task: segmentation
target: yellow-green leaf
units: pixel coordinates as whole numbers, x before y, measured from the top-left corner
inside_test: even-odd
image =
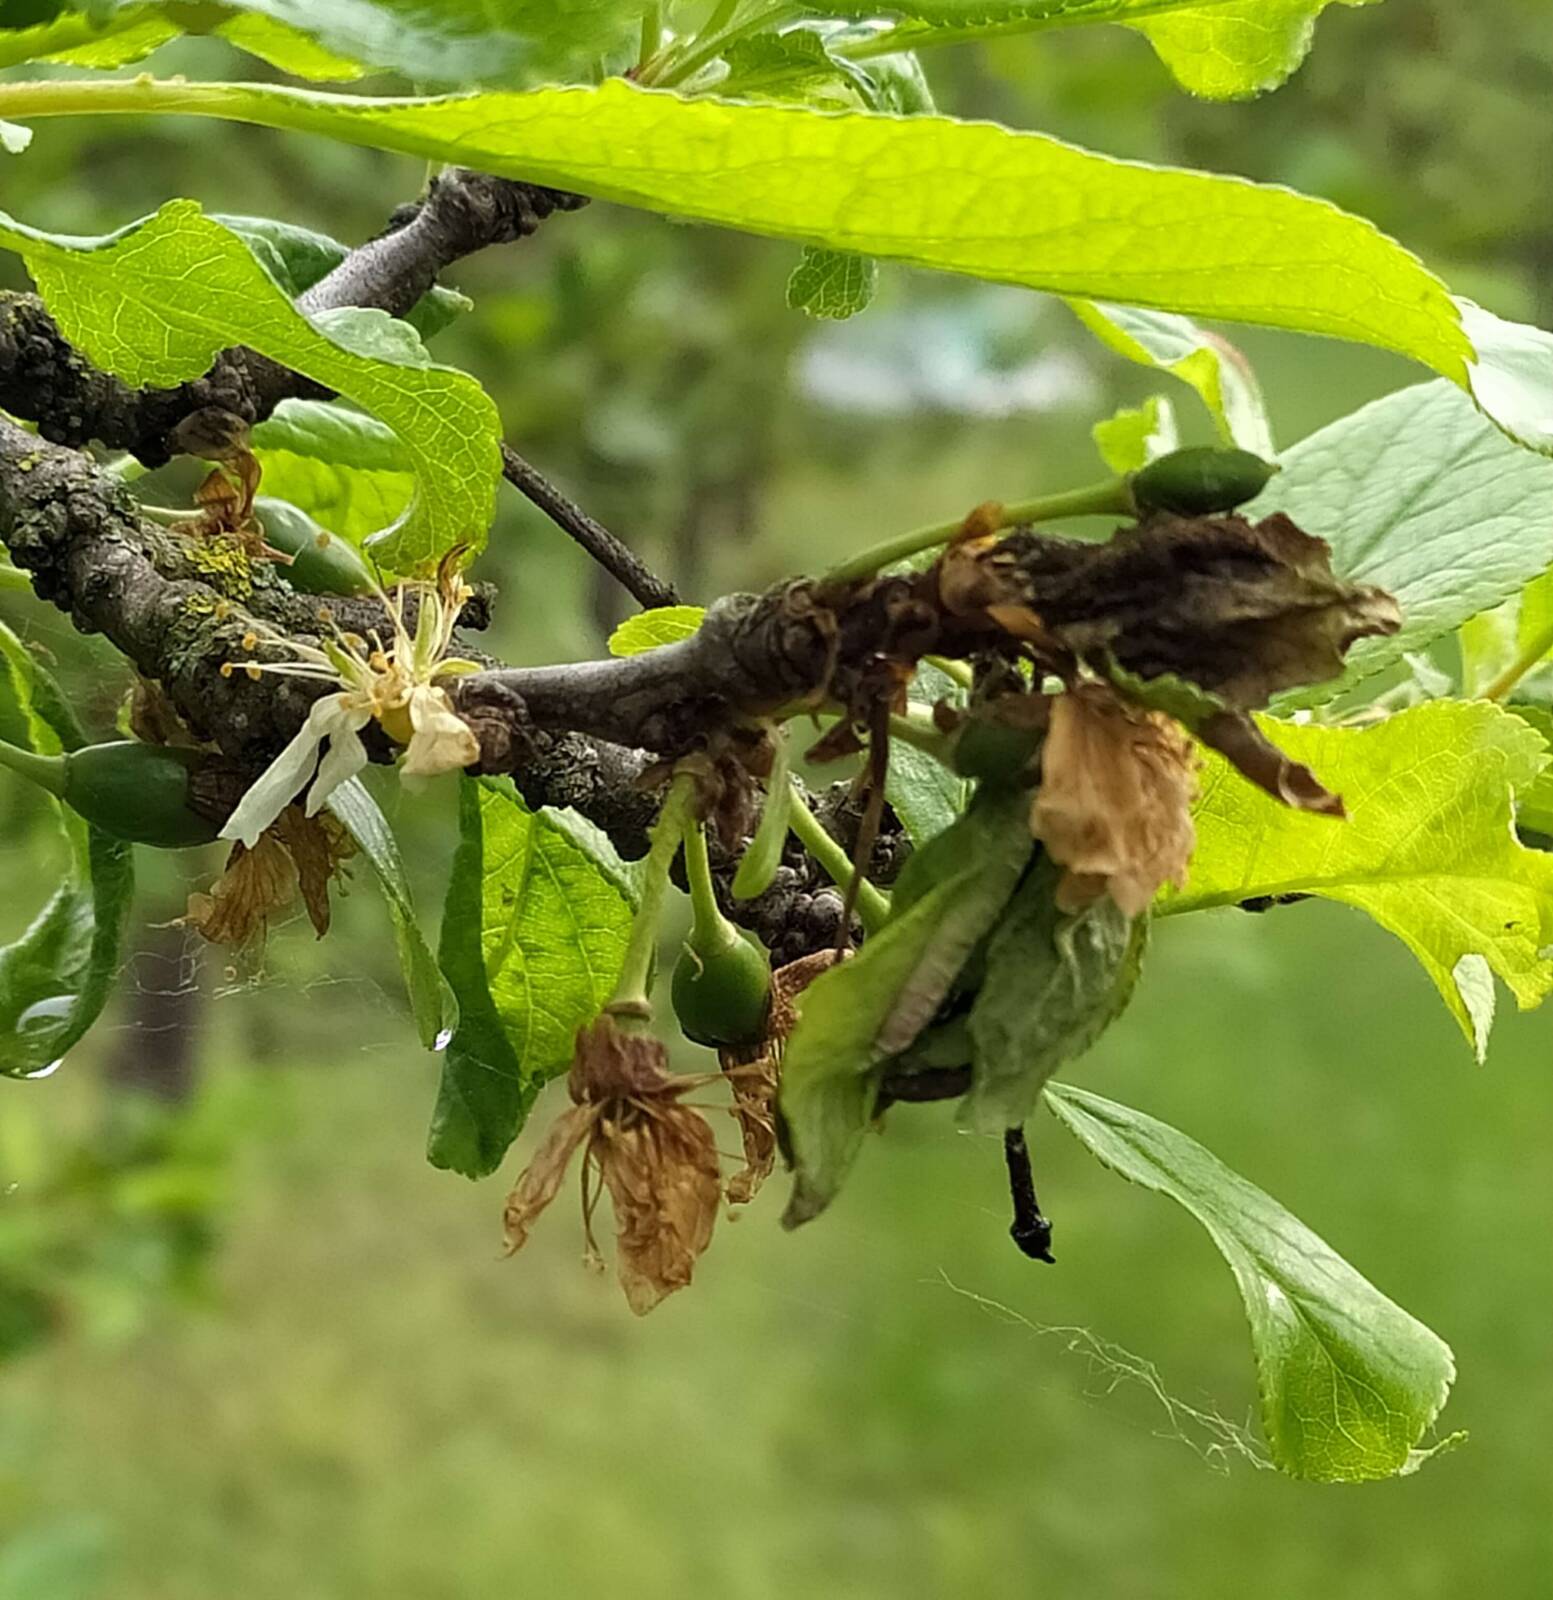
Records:
[[[355,400],[396,432],[418,481],[419,493],[403,517],[366,541],[379,564],[395,573],[425,570],[454,545],[483,546],[489,529],[500,472],[499,421],[493,404],[473,377],[430,362],[413,329],[379,311],[351,310],[309,318],[300,313],[241,240],[187,200],[172,201],[152,217],[105,238],[85,241],[43,234],[0,214],[0,243],[22,254],[61,330],[90,360],[136,387],[173,385],[202,375],[225,348],[243,344]]]
[[[629,617],[616,628],[607,642],[611,654],[618,657],[629,656],[688,638],[698,630],[705,614],[704,608],[690,605],[676,605],[648,609]]]
[[[1159,909],[1166,914],[1281,894],[1314,894],[1360,908],[1403,941],[1426,969],[1473,1048],[1482,1053],[1481,1028],[1457,971],[1465,957],[1481,957],[1524,1007],[1536,1006],[1553,986],[1553,856],[1521,846],[1513,830],[1515,793],[1533,784],[1549,758],[1542,736],[1520,719],[1490,703],[1436,701],[1413,708],[1368,728],[1297,725],[1261,717],[1258,724],[1282,752],[1311,768],[1323,784],[1341,795],[1349,813],[1346,822],[1285,807],[1241,777],[1219,755],[1208,755],[1195,814],[1198,838],[1186,889],[1166,896]]]

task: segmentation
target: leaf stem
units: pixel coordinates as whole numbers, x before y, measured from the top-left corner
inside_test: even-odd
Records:
[[[1081,488],[1003,505],[995,526],[1001,529],[1071,516],[1092,515],[1136,515],[1127,479],[1119,477]],[[830,569],[824,581],[839,584],[866,578],[885,567],[949,542],[964,525],[964,517],[911,530],[859,552]]]
[[[792,786],[790,822],[793,831],[804,846],[836,885],[845,889],[852,877],[853,865],[841,845],[820,823],[795,782]],[[856,901],[857,913],[867,933],[876,933],[889,915],[889,898],[865,877],[860,881]]]
[[[947,676],[962,689],[969,690],[974,686],[974,671],[967,662],[936,655],[927,655],[922,658],[925,663],[933,667]]]
[[[1553,649],[1553,624],[1534,637],[1528,646],[1485,688],[1482,698],[1496,702],[1502,702],[1520,681],[1539,664]]]
[[[695,780],[687,773],[674,778],[651,833],[651,844],[642,875],[639,906],[634,919],[619,980],[605,1010],[616,1016],[646,1020],[651,1018],[649,991],[665,892],[672,863],[686,834]]]
[[[639,76],[657,54],[662,44],[662,6],[656,0],[643,9],[640,21],[640,42],[637,65]]]
[[[730,45],[750,34],[776,25],[801,12],[802,6],[789,0],[779,0],[776,4],[755,10],[741,20],[735,21],[715,32],[710,23],[719,21],[727,8],[721,6],[708,25],[678,58],[671,57],[650,80],[651,87],[670,88],[682,84],[724,53]]]

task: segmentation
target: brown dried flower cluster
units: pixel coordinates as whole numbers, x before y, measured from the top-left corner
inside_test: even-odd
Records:
[[[745,1053],[725,1052],[720,1073],[677,1075],[668,1071],[666,1046],[650,1035],[606,1015],[578,1032],[568,1084],[572,1104],[555,1122],[506,1200],[503,1231],[509,1256],[525,1245],[535,1220],[554,1201],[575,1153],[583,1150],[583,1217],[587,1263],[603,1267],[591,1220],[602,1188],[608,1190],[616,1217],[618,1275],[631,1309],[640,1316],[691,1281],[696,1263],[709,1244],[721,1200],[740,1205],[752,1199],[772,1169],[776,1152],[775,1101],[782,1047],[796,1022],[795,997],[813,978],[842,957],[827,950],[794,962],[773,974],[772,1003],[766,1039]],[[684,1094],[718,1083],[730,1084],[735,1098],[729,1112],[741,1126],[745,1166],[724,1186],[712,1127],[698,1109],[683,1102]]]
[[[710,1126],[698,1111],[681,1103],[681,1095],[718,1080],[718,1074],[677,1076],[669,1072],[662,1042],[604,1017],[579,1031],[568,1084],[573,1105],[559,1117],[507,1199],[503,1220],[508,1254],[525,1244],[534,1221],[555,1197],[575,1151],[584,1149],[583,1210],[588,1262],[602,1265],[591,1224],[600,1184],[609,1190],[616,1220],[618,1273],[630,1307],[640,1316],[689,1282],[696,1262],[710,1241],[722,1192],[715,1141]]]

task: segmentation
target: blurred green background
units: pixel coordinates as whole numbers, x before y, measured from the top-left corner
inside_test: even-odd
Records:
[[[293,922],[241,970],[166,924],[216,861],[141,854],[141,933],[114,1010],[52,1078],[0,1086],[0,1600],[483,1600],[494,1596],[961,1597],[1435,1600],[1473,1584],[1505,1600],[1551,1592],[1553,1090],[1546,1018],[1505,1016],[1481,1071],[1406,951],[1353,913],[1320,904],[1168,923],[1134,1008],[1074,1076],[1185,1128],[1291,1208],[1455,1347],[1461,1376],[1443,1423],[1473,1438],[1411,1480],[1348,1490],[1296,1485],[1254,1461],[1255,1382],[1240,1307],[1224,1265],[1189,1219],[1108,1176],[1048,1122],[1031,1129],[1043,1199],[1057,1226],[1058,1267],[1030,1264],[1009,1243],[999,1147],[955,1132],[947,1107],[897,1108],[834,1212],[794,1237],[777,1228],[781,1183],[716,1238],[692,1288],[638,1323],[612,1283],[582,1271],[577,1214],[563,1195],[520,1260],[498,1258],[502,1179],[473,1186],[420,1160],[437,1063],[414,1047],[382,910],[360,879],[326,945]],[[516,444],[697,597],[760,584],[916,522],[1094,477],[1089,424],[1159,386],[1096,348],[1048,301],[888,267],[874,309],[842,327],[808,323],[782,305],[791,247],[694,230],[599,205],[451,275],[478,305],[436,348],[489,384]],[[1552,48],[1540,0],[1393,0],[1323,19],[1313,60],[1283,93],[1252,105],[1196,105],[1176,94],[1139,38],[1106,28],[939,55],[927,65],[942,104],[1132,156],[1185,161],[1300,186],[1365,212],[1496,312],[1553,325]],[[222,211],[278,215],[360,241],[423,181],[414,163],[239,127],[44,123],[31,152],[0,167],[3,206],[30,224],[84,233],[115,227],[181,193]],[[594,655],[622,604],[545,522],[508,497],[481,573],[502,586],[494,648],[519,661]],[[1281,444],[1419,375],[1394,360],[1325,342],[1235,334],[1259,367]],[[0,595],[0,615],[53,660],[104,733],[126,684],[116,658],[25,597]],[[0,937],[12,937],[43,900],[54,864],[46,814],[13,784],[0,787]],[[412,799],[380,783],[433,915],[452,830],[451,786]],[[253,65],[207,42],[165,50],[156,69],[226,76]],[[1186,391],[1173,397],[1189,434],[1207,436]]]

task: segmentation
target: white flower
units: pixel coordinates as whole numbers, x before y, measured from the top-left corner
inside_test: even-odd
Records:
[[[423,683],[411,689],[407,706],[412,733],[400,771],[403,778],[426,777],[467,767],[480,757],[479,743],[469,725],[454,712],[446,690]]]
[[[307,794],[305,812],[309,817],[317,813],[331,792],[359,772],[369,759],[358,732],[372,720],[372,711],[349,692],[325,696],[314,703],[301,730],[243,796],[221,831],[221,837],[240,841],[251,850],[261,835],[279,816],[318,765],[317,774]],[[320,764],[317,757],[325,739],[329,746]]]
[[[222,830],[222,837],[240,840],[250,848],[293,799],[318,765],[306,798],[306,815],[316,814],[331,792],[359,772],[369,760],[358,732],[374,719],[394,741],[408,746],[400,774],[411,780],[465,767],[479,759],[479,743],[437,680],[477,670],[475,663],[447,655],[458,615],[470,592],[454,570],[462,549],[447,557],[435,583],[401,584],[392,596],[377,592],[391,625],[391,640],[386,649],[374,631],[369,641],[339,630],[319,648],[274,636],[291,654],[292,660],[227,662],[221,670],[227,676],[239,666],[253,678],[272,672],[338,684],[342,691],[316,701],[301,731],[250,788]],[[406,590],[418,593],[419,611],[413,636],[403,622]],[[256,632],[243,641],[248,650],[259,644]]]

